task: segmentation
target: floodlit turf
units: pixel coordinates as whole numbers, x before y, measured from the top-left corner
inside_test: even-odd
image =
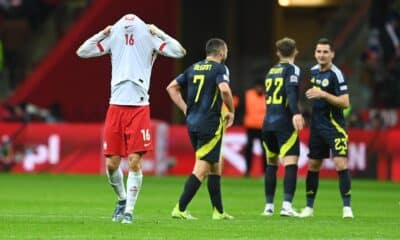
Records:
[[[0,239],[183,239],[187,240],[200,239],[367,239],[400,239],[400,184],[361,180],[353,181],[353,210],[356,218],[352,220],[342,220],[341,215],[342,206],[336,180],[321,180],[313,218],[305,219],[284,218],[277,215],[268,218],[260,216],[264,206],[263,181],[258,179],[223,178],[223,194],[225,210],[237,218],[232,221],[212,221],[210,203],[205,183],[201,188],[189,207],[192,214],[200,219],[196,221],[189,221],[170,219],[170,212],[176,203],[185,181],[185,177],[151,177],[145,176],[142,189],[135,211],[135,221],[131,226],[111,222],[111,216],[116,198],[103,176],[28,175],[18,175],[0,174]],[[304,180],[299,180],[297,194],[294,205],[297,209],[303,207],[305,202]],[[278,188],[276,199],[276,212],[280,210],[282,194],[282,182],[278,182]]]

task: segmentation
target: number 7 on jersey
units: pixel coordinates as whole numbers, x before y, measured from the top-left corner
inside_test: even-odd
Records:
[[[197,84],[198,82],[199,86],[197,89],[196,97],[195,98],[195,102],[198,102],[201,90],[204,84],[205,76],[206,75],[194,75],[193,79],[193,83],[196,84]]]

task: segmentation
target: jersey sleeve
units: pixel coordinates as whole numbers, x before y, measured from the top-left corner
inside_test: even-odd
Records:
[[[166,45],[166,41],[165,43],[163,40],[156,36],[150,35],[150,40],[154,49],[159,53],[161,53],[164,49]]]
[[[229,83],[230,81],[229,74],[229,70],[227,66],[223,64],[221,64],[220,66],[219,64],[219,69],[217,73],[216,82],[217,85],[223,82],[225,82]]]
[[[155,35],[151,35],[150,33],[150,40],[152,43],[154,50],[156,50],[158,54],[160,54],[164,56],[175,58],[179,58],[183,57],[186,53],[186,52],[178,41],[163,32],[162,33],[162,37]]]
[[[348,87],[347,82],[342,73],[339,69],[335,69],[333,70],[336,80],[334,86],[334,91],[336,96],[340,96],[346,94],[348,94]]]
[[[182,73],[176,77],[176,79],[178,83],[181,87],[185,87],[187,86],[187,82],[186,71]]]
[[[300,68],[295,65],[290,65],[287,70],[285,77],[285,82],[286,86],[297,86],[299,85],[300,77]]]
[[[111,49],[111,34],[110,37],[107,37],[103,39],[97,44],[100,51],[104,51],[106,53],[110,53]]]
[[[297,66],[293,65],[291,65],[288,69],[285,78],[285,87],[288,104],[290,110],[292,114],[299,114],[298,103],[299,93],[298,95],[299,88],[300,74],[300,70]]]
[[[88,39],[78,48],[77,52],[76,52],[79,57],[85,58],[101,56],[109,53],[110,49],[111,34],[108,36],[104,35],[102,30],[100,32],[94,35]]]

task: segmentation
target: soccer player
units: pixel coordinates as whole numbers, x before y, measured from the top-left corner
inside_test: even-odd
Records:
[[[296,42],[292,39],[288,38],[284,38],[276,41],[277,55],[279,59],[279,63],[272,67],[269,71],[265,79],[267,112],[263,123],[262,134],[263,145],[267,153],[267,165],[265,175],[265,188],[266,204],[262,216],[272,216],[274,213],[274,198],[276,190],[277,170],[279,166],[280,157],[285,167],[284,186],[284,198],[280,214],[282,216],[296,217],[298,214],[292,207],[292,200],[295,194],[297,179],[297,164],[300,150],[298,131],[304,127],[304,120],[298,108],[300,72],[299,67],[294,64],[295,58],[298,52],[296,48]]]
[[[141,167],[142,157],[147,151],[152,150],[152,136],[150,127],[149,90],[151,71],[157,54],[175,58],[182,58],[186,53],[185,49],[174,39],[153,25],[148,25],[137,16],[132,13],[124,16],[113,25],[107,27],[84,42],[77,51],[77,55],[83,58],[101,56],[107,54],[111,54],[112,71],[110,104],[107,113],[104,129],[104,137],[103,148],[106,159],[106,172],[110,184],[118,196],[117,206],[112,217],[112,221],[121,221],[126,224],[132,223],[134,207],[141,187],[143,177]],[[125,190],[122,171],[119,167],[122,157],[128,157],[129,171]]]
[[[232,95],[229,85],[229,69],[223,64],[227,57],[228,50],[225,42],[220,39],[213,38],[208,41],[206,45],[206,59],[198,62],[188,68],[168,85],[167,90],[172,100],[183,112],[186,116],[187,127],[191,142],[195,150],[195,154],[196,160],[192,174],[187,179],[182,193],[179,200],[171,214],[173,218],[182,219],[196,219],[186,209],[188,205],[196,193],[204,179],[208,176],[208,189],[213,209],[212,219],[218,220],[225,219],[233,219],[233,217],[225,212],[223,208],[221,193],[221,186],[220,182],[222,169],[220,163],[221,145],[224,128],[232,125],[234,118],[234,109]],[[181,88],[187,89],[187,97],[186,103],[181,94]],[[226,113],[222,114],[221,109],[223,102],[227,109]]]
[[[339,178],[339,187],[343,202],[343,218],[354,218],[350,205],[351,195],[351,181],[347,163],[348,141],[348,136],[345,129],[345,120],[343,114],[343,109],[349,106],[349,100],[348,87],[345,79],[340,69],[332,63],[334,56],[334,51],[331,43],[328,39],[322,38],[317,42],[315,50],[315,58],[318,64],[311,68],[311,80],[312,88],[306,91],[306,97],[312,101],[312,113],[309,146],[310,151],[308,155],[309,159],[308,171],[306,179],[306,192],[307,204],[300,214],[300,217],[308,217],[313,216],[313,211],[314,203],[319,183],[319,171],[322,164],[322,159],[330,157],[330,149],[332,152],[333,160],[335,163]]]

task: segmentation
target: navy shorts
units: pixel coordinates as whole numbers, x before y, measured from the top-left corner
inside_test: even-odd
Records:
[[[309,145],[309,152],[308,156],[309,158],[318,160],[330,157],[330,149],[332,152],[333,157],[347,157],[348,149],[348,138],[347,134],[344,130],[340,131],[336,129],[315,129],[311,128],[310,132]]]
[[[212,128],[205,127],[198,131],[189,131],[189,135],[192,145],[196,152],[196,160],[204,160],[213,163],[219,162],[221,154],[221,146],[224,128],[221,120],[216,130],[211,130]]]
[[[299,138],[297,130],[289,130],[285,131],[281,130],[272,131],[266,130],[262,130],[262,142],[268,158],[280,157],[289,156],[299,156],[300,150]]]

